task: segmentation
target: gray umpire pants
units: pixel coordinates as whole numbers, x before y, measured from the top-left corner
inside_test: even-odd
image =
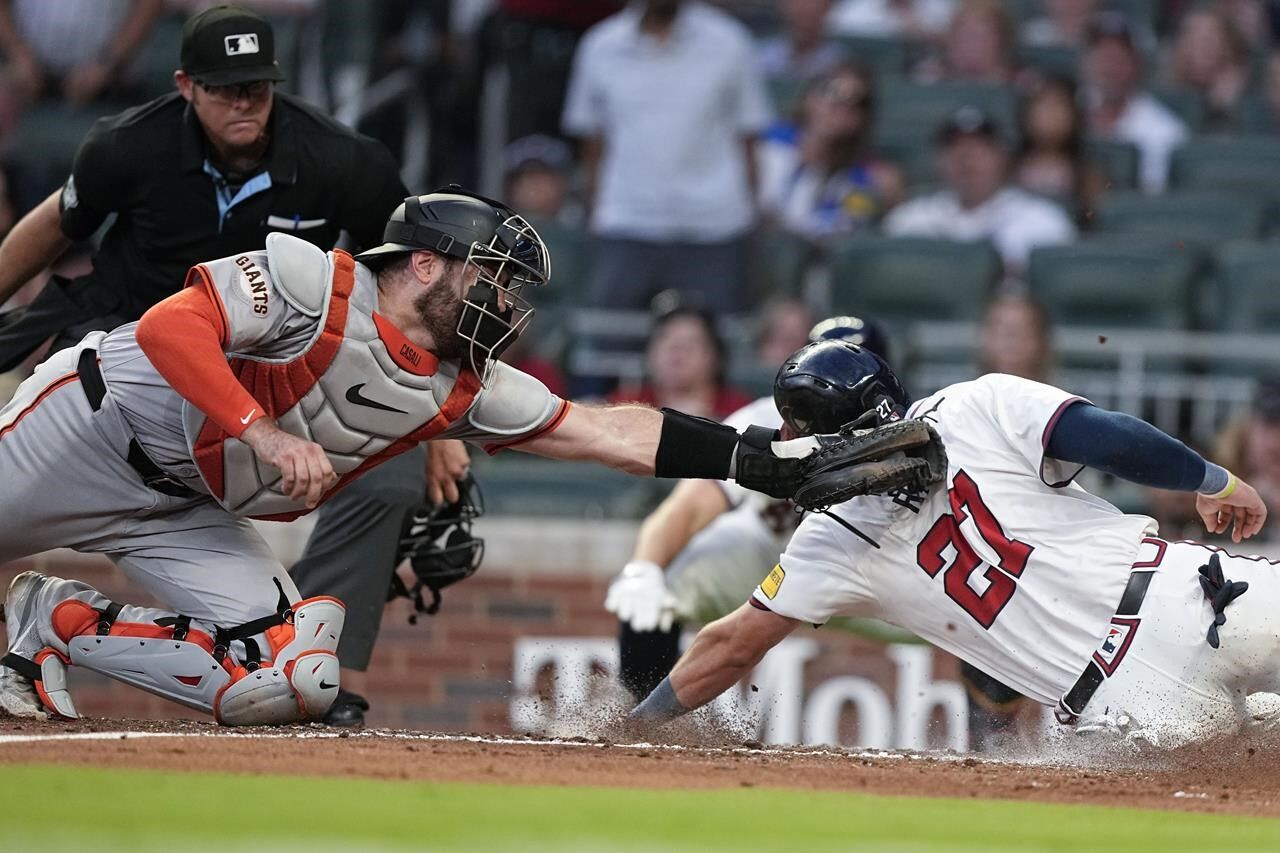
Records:
[[[425,500],[425,448],[420,446],[377,467],[335,495],[317,510],[316,524],[299,561],[289,571],[303,596],[332,595],[346,604],[346,620],[337,652],[342,667],[363,672],[368,666],[378,634],[392,575],[397,564],[398,542],[406,517]]]

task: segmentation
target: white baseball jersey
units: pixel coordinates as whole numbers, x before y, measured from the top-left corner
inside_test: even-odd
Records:
[[[775,569],[753,592],[753,602],[781,615],[820,624],[837,614],[877,617],[900,626],[954,654],[1040,702],[1055,703],[1075,681],[1108,630],[1144,535],[1156,533],[1154,519],[1126,514],[1071,482],[1081,469],[1044,457],[1044,447],[1060,413],[1082,399],[1053,387],[1006,375],[992,375],[947,387],[913,405],[906,415],[933,423],[947,449],[947,480],[924,494],[858,497],[827,512],[806,516]]]
[[[801,517],[791,501],[777,499],[765,494],[745,488],[732,481],[719,481],[734,512],[757,517],[776,536],[780,537],[779,549],[799,523]],[[766,396],[755,400],[725,418],[724,423],[741,432],[753,425],[774,429],[781,428],[783,421],[771,396]]]

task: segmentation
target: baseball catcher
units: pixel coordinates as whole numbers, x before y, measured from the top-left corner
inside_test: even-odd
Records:
[[[513,447],[550,458],[591,461],[642,476],[724,479],[749,468],[753,482],[784,494],[797,466],[784,443],[743,444],[736,430],[676,412],[634,405],[576,406],[500,359],[533,318],[526,291],[550,279],[548,248],[526,220],[501,202],[453,188],[404,200],[387,221],[383,244],[355,258],[339,249],[327,253],[283,232],[269,235],[264,249],[210,261],[190,269],[184,289],[147,311],[139,322],[89,336],[45,361],[0,411],[0,563],[60,546],[108,556],[162,604],[147,609],[113,601],[86,583],[27,572],[14,579],[6,600],[8,651],[0,661],[0,710],[31,717],[76,717],[65,667],[78,665],[211,714],[222,724],[264,724],[315,718],[331,707],[339,687],[338,644],[345,618],[344,604],[330,596],[303,597],[248,519],[289,520],[311,511],[357,477],[427,440],[456,437],[496,452]]]

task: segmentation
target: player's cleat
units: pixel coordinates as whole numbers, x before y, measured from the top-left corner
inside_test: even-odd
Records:
[[[47,719],[48,715],[39,701],[33,682],[9,667],[0,667],[0,716],[6,715],[25,718]]]
[[[43,646],[32,618],[36,596],[51,578],[29,570],[17,575],[10,584],[4,606],[0,608],[0,620],[5,621],[8,640],[8,652],[0,660],[0,710],[12,716],[41,719],[55,717],[75,719],[78,715],[66,687],[65,662],[56,652]]]
[[[338,695],[333,704],[321,719],[327,725],[338,727],[352,727],[363,726],[365,722],[365,715],[370,707],[369,703],[363,696],[339,687]]]

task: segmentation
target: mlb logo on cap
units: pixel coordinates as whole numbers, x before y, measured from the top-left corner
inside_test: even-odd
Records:
[[[233,6],[215,6],[192,17],[184,24],[181,51],[181,67],[186,74],[207,86],[218,86],[260,81],[279,81],[285,78],[275,58],[274,33],[268,21],[252,11]]]
[[[226,36],[224,42],[226,55],[233,56],[247,54],[255,54],[259,52],[259,43],[257,34],[251,33],[246,33]]]

